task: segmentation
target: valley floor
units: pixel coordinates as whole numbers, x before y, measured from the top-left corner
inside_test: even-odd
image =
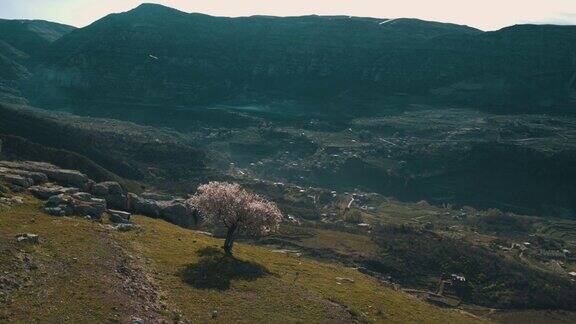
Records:
[[[40,202],[26,195],[24,205],[0,209],[0,322],[128,322],[138,319],[154,322],[163,321],[204,322],[212,320],[222,322],[387,322],[458,323],[479,321],[474,317],[457,310],[442,309],[422,302],[414,297],[381,285],[377,280],[335,263],[321,262],[248,244],[237,244],[234,260],[220,254],[220,240],[199,232],[184,229],[157,219],[135,216],[135,223],[141,227],[131,232],[118,232],[104,222],[96,222],[78,218],[57,218],[40,213]],[[36,245],[16,241],[14,237],[21,233],[34,233],[40,236],[41,243]]]

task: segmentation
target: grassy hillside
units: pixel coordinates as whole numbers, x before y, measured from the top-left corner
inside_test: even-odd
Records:
[[[123,233],[114,230],[105,224],[77,218],[54,218],[39,211],[40,202],[27,196],[25,205],[0,209],[0,293],[0,321],[24,321],[37,320],[56,322],[128,321],[135,317],[152,320],[167,319],[178,319],[204,322],[212,318],[221,322],[352,322],[471,322],[475,319],[455,311],[444,310],[424,303],[407,295],[382,286],[376,281],[350,268],[289,255],[261,247],[239,244],[236,251],[236,259],[226,259],[219,253],[220,240],[158,220],[136,216],[134,221],[142,227],[135,231]],[[15,242],[14,236],[20,233],[40,234],[41,242],[38,246]]]
[[[4,104],[0,104],[0,133],[12,136],[12,141],[6,140],[8,144],[15,141],[14,136],[23,138],[40,146],[30,147],[16,143],[8,146],[17,157],[47,160],[60,165],[67,154],[50,153],[45,151],[42,146],[76,153],[74,169],[88,168],[92,171],[82,170],[95,178],[101,178],[104,169],[124,178],[139,181],[150,175],[152,181],[167,178],[164,168],[174,171],[181,170],[185,173],[194,173],[205,170],[206,159],[203,153],[186,141],[182,140],[180,135],[170,131],[113,120],[84,118],[64,113],[54,114],[30,107]],[[92,161],[79,161],[87,159]]]

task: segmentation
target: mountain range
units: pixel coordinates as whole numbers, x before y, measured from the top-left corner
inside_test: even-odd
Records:
[[[33,55],[37,55],[46,51],[48,46],[53,42],[74,29],[74,27],[40,20],[6,20],[0,19],[0,98],[15,100],[20,96],[18,89],[19,88],[18,81],[22,80],[30,76],[27,66],[29,60]]]
[[[412,19],[384,19],[338,16],[271,17],[257,16],[236,18],[214,17],[195,13],[189,14],[159,5],[145,4],[127,12],[109,15],[82,29],[43,22],[4,21],[0,33],[11,36],[1,36],[2,52],[1,75],[4,80],[19,80],[16,87],[30,103],[47,108],[70,109],[97,103],[120,106],[159,105],[173,107],[209,106],[218,104],[303,105],[321,112],[356,114],[374,113],[409,103],[438,104],[466,107],[501,113],[571,113],[575,97],[576,63],[576,26],[519,25],[492,32],[485,32],[465,26]]]

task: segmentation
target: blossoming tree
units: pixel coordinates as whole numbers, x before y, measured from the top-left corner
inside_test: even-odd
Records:
[[[243,189],[239,184],[222,182],[210,182],[210,183],[199,186],[197,193],[190,199],[190,203],[194,205],[203,213],[204,221],[216,225],[227,227],[227,233],[223,249],[227,255],[232,255],[232,250],[235,238],[239,232],[255,237],[267,235],[277,230],[282,219],[282,214],[275,204],[266,200],[260,196],[249,192]]]

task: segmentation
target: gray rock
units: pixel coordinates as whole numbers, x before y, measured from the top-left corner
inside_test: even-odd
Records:
[[[132,214],[128,212],[116,210],[109,209],[106,211],[110,214],[113,214],[128,220],[130,220]]]
[[[78,193],[74,193],[72,196],[74,199],[86,202],[92,201],[93,197],[91,194],[84,192],[76,192]]]
[[[130,220],[131,214],[127,212],[114,210],[108,210],[107,213],[109,214],[109,218],[111,222],[116,223],[130,223]]]
[[[128,209],[128,194],[122,187],[119,183],[115,182],[101,182],[103,183],[98,183],[93,186],[91,191],[94,195],[98,197],[106,200],[108,206],[115,208],[124,210]]]
[[[24,199],[22,197],[16,196],[12,196],[14,197],[11,197],[12,202],[15,204],[20,205],[24,204]]]
[[[16,240],[19,242],[22,242],[34,244],[38,244],[40,243],[40,239],[38,235],[36,234],[24,233],[26,234],[20,234],[16,236]]]
[[[38,172],[27,171],[23,170],[10,168],[0,167],[0,174],[7,174],[18,175],[27,178],[31,179],[34,183],[35,184],[40,184],[48,181],[47,177],[44,173]]]
[[[133,230],[136,228],[136,225],[129,223],[122,223],[117,225],[116,225],[115,229],[122,232],[125,232]]]
[[[25,189],[33,185],[34,185],[34,181],[32,179],[18,175],[14,174],[0,173],[0,179],[10,185],[16,186]]]
[[[73,207],[73,213],[80,216],[89,216],[93,219],[100,219],[102,215],[106,210],[106,202],[101,199],[92,198],[90,201],[76,201]]]
[[[93,184],[94,182],[81,172],[70,170],[60,169],[55,170],[46,170],[44,171],[49,178],[59,183],[65,184],[80,188],[80,189],[85,190],[89,189]]]
[[[140,214],[152,217],[161,217],[161,208],[157,201],[142,198],[133,193],[129,193],[128,196],[129,206],[128,210],[134,213]]]
[[[79,188],[65,187],[54,184],[45,184],[43,185],[33,186],[28,189],[35,197],[43,200],[48,199],[53,196],[61,194],[73,194],[79,192]]]
[[[187,204],[184,199],[175,199],[168,201],[158,201],[150,199],[146,199],[131,193],[129,195],[129,207],[131,212],[152,217],[162,218],[172,223],[185,227],[194,227],[201,221],[200,214],[194,207]]]
[[[60,195],[53,196],[49,198],[45,205],[45,206],[49,207],[53,207],[61,205],[72,205],[73,201],[73,199],[70,195],[66,194],[58,194]]]
[[[162,218],[174,224],[187,228],[197,226],[200,220],[200,213],[193,207],[186,203],[186,201],[182,199],[177,199],[169,202],[164,202],[160,204],[161,208],[161,214]]]
[[[71,215],[72,213],[72,209],[67,207],[67,206],[62,205],[64,206],[52,207],[45,207],[43,208],[44,212],[50,215],[55,216],[64,216]]]
[[[89,216],[93,219],[99,219],[107,208],[106,201],[102,199],[94,198],[89,194],[85,193],[77,193],[73,195],[63,194],[55,196],[49,198],[44,207],[44,211],[49,214],[57,216],[62,216],[74,214],[80,216]]]
[[[73,170],[62,169],[49,163],[26,161],[15,162],[5,161],[0,161],[0,167],[22,170],[25,171],[41,173],[47,176],[48,179],[61,184],[77,187],[83,190],[87,190],[91,188],[94,182],[81,172]]]

